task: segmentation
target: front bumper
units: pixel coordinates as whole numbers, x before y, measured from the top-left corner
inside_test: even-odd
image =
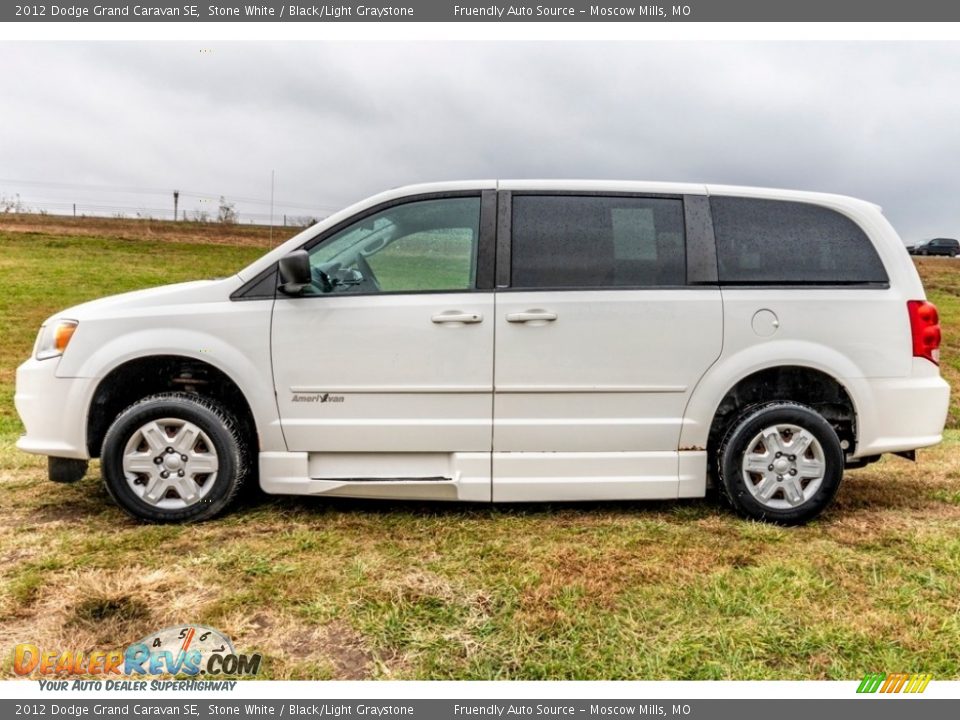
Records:
[[[93,378],[60,378],[55,375],[60,359],[56,358],[40,361],[32,358],[17,368],[14,404],[27,432],[19,438],[16,444],[19,449],[29,453],[68,458],[89,459],[86,444],[87,407],[96,382]]]

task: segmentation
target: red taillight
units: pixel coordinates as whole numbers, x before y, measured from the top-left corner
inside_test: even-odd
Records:
[[[911,327],[913,351],[913,356],[925,358],[936,364],[939,364],[939,350],[941,342],[941,333],[937,308],[934,304],[923,300],[909,300],[907,304]]]

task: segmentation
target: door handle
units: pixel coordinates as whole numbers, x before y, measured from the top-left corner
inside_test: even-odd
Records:
[[[523,312],[507,313],[506,318],[507,322],[514,323],[522,323],[539,321],[544,322],[551,322],[557,320],[558,314],[543,310],[529,310]]]
[[[431,317],[431,321],[436,324],[449,323],[455,323],[472,324],[482,322],[483,316],[478,313],[466,313],[455,311],[448,311],[436,314]]]

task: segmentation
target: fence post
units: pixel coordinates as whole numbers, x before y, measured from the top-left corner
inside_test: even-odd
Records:
[[[73,203],[72,210],[73,208],[73,218],[76,218],[76,203]]]

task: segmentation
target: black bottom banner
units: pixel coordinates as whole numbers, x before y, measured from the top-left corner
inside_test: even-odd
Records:
[[[147,699],[70,699],[51,701],[0,700],[0,717],[80,718],[119,717],[185,717],[200,720],[229,717],[242,718],[369,718],[431,720],[512,720],[519,717],[540,718],[620,718],[637,717],[696,718],[716,720],[803,720],[833,718],[882,720],[903,718],[908,713],[911,720],[957,717],[959,700],[872,696],[848,699],[799,700],[795,699],[640,700],[452,700],[448,699],[359,701],[353,700],[287,700]]]

